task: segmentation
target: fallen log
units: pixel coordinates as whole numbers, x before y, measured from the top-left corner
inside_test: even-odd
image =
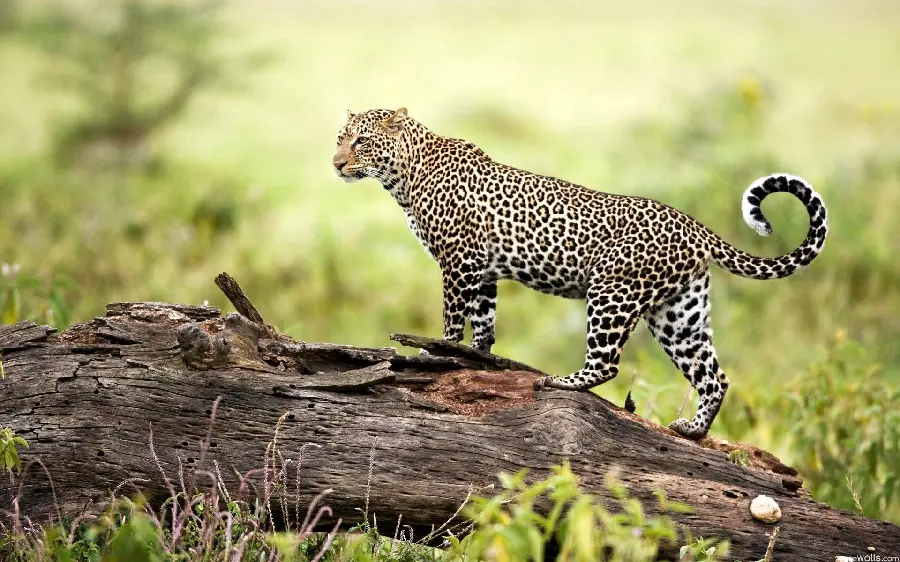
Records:
[[[690,505],[694,512],[674,517],[695,536],[729,539],[735,559],[758,560],[765,556],[772,527],[750,517],[749,503],[760,494],[776,499],[783,514],[774,551],[775,560],[820,561],[872,552],[900,554],[900,527],[828,507],[811,499],[794,470],[763,450],[710,438],[695,443],[611,404],[591,392],[533,391],[532,382],[543,374],[529,366],[462,346],[410,335],[393,335],[394,340],[429,352],[405,356],[392,347],[367,348],[292,340],[269,326],[232,278],[220,276],[216,282],[240,312],[225,317],[214,307],[156,303],[116,303],[108,305],[106,315],[60,332],[27,322],[0,327],[0,345],[6,377],[0,381],[0,426],[10,426],[31,444],[22,460],[42,459],[53,482],[30,470],[21,488],[0,481],[0,509],[6,509],[16,494],[21,513],[38,520],[83,510],[91,501],[98,505],[125,480],[136,481],[152,503],[169,496],[147,441],[152,426],[155,453],[164,472],[176,474],[179,464],[199,472],[216,458],[225,481],[236,486],[239,475],[260,468],[277,425],[279,454],[285,459],[302,459],[301,502],[331,488],[327,503],[346,523],[360,521],[366,505],[390,535],[399,517],[420,534],[453,519],[471,492],[489,493],[498,473],[530,468],[531,479],[545,476],[550,466],[569,459],[584,488],[609,501],[604,481],[610,469],[652,513],[655,490],[664,490],[669,499]],[[736,448],[746,451],[749,467],[730,463],[727,453]],[[213,435],[206,441],[210,415],[216,414]]]

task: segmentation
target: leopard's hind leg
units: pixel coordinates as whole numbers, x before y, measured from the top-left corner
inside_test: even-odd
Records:
[[[683,436],[696,439],[706,435],[720,408],[730,382],[718,363],[712,340],[712,330],[710,326],[710,274],[706,270],[703,274],[686,284],[679,293],[648,311],[645,316],[649,329],[671,359],[682,371],[684,375],[699,394],[699,405],[695,416],[689,421],[682,418],[675,420],[669,427]]]
[[[602,280],[593,282],[586,295],[587,319],[587,348],[584,367],[578,371],[565,377],[545,377],[536,381],[535,388],[553,388],[573,390],[586,390],[611,380],[617,375],[621,352],[647,305],[642,299],[643,291],[640,282],[621,280]]]

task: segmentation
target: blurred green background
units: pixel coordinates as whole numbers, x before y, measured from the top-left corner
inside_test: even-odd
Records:
[[[334,176],[329,162],[345,110],[404,107],[436,133],[472,140],[499,161],[611,192],[653,197],[694,216],[737,246],[762,256],[787,252],[803,239],[808,219],[801,205],[786,195],[770,197],[763,206],[776,231],[768,240],[758,237],[740,219],[740,196],[749,182],[772,172],[805,176],[825,198],[831,232],[823,254],[807,271],[778,282],[751,281],[714,270],[713,323],[721,362],[733,383],[712,434],[765,447],[799,468],[817,498],[876,517],[900,520],[900,412],[900,260],[900,8],[895,0],[686,1],[582,2],[383,0],[168,2],[161,0],[0,0],[0,263],[0,305],[4,323],[27,317],[63,326],[103,314],[106,302],[134,299],[228,305],[211,280],[223,270],[238,278],[267,320],[298,339],[384,346],[390,332],[441,333],[440,272],[408,231],[402,212],[373,179],[347,186]],[[585,334],[583,303],[544,296],[514,284],[501,284],[496,352],[563,376],[582,366]],[[597,391],[620,405],[631,388],[640,415],[666,423],[678,416],[688,385],[641,325],[625,351],[620,377]]]

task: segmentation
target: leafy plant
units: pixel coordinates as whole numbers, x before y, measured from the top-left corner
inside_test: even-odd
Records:
[[[679,560],[682,562],[713,562],[718,559],[717,552],[716,540],[710,539],[705,539],[701,537],[683,546],[679,550]]]
[[[850,341],[842,331],[836,337],[825,358],[811,367],[794,382],[787,406],[789,433],[792,437],[798,468],[806,484],[817,498],[836,507],[861,510],[868,515],[889,514],[900,516],[896,507],[900,498],[900,475],[893,460],[900,456],[900,390],[880,374],[880,366],[871,361],[862,347]]]
[[[558,560],[579,561],[639,562],[656,560],[662,544],[675,545],[678,539],[676,527],[670,516],[648,517],[639,501],[629,496],[625,487],[611,474],[607,481],[607,488],[615,499],[618,509],[614,512],[602,504],[596,497],[582,492],[569,464],[554,468],[549,478],[531,485],[525,483],[525,473],[499,475],[504,490],[492,498],[476,497],[467,511],[474,520],[475,531],[461,540],[451,537],[451,551],[472,560],[543,562],[548,543],[555,540],[559,550]],[[682,556],[706,556],[708,560],[727,551],[727,544],[691,543],[682,550]],[[667,500],[661,492],[658,496],[659,508],[665,513],[690,511],[689,507]],[[549,508],[545,515],[536,508],[537,502],[549,500]]]
[[[22,465],[18,454],[17,447],[29,447],[27,441],[21,437],[17,436],[10,427],[5,427],[0,430],[0,471],[8,470],[12,471],[21,472]],[[0,370],[1,375],[3,370]]]
[[[732,449],[728,454],[728,460],[732,463],[739,466],[749,466],[749,457],[748,453],[744,450],[740,449]]]

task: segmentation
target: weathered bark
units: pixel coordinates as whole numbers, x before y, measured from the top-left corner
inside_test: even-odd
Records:
[[[548,467],[569,458],[585,488],[609,500],[603,480],[611,469],[652,512],[655,488],[694,508],[694,513],[675,517],[696,536],[729,538],[736,559],[757,560],[764,556],[772,526],[755,521],[749,514],[749,502],[760,493],[776,499],[784,515],[774,552],[776,560],[821,561],[844,555],[900,552],[900,527],[830,508],[809,498],[795,472],[766,452],[709,438],[697,444],[623,410],[590,393],[531,390],[537,371],[525,365],[470,349],[414,336],[394,335],[393,340],[431,350],[428,354],[406,356],[389,347],[375,349],[295,341],[276,333],[248,301],[256,322],[234,313],[222,319],[217,308],[156,303],[109,304],[106,316],[61,332],[25,322],[0,328],[0,346],[7,378],[0,380],[0,426],[10,425],[31,444],[22,459],[42,459],[50,472],[60,510],[78,513],[90,499],[99,504],[125,479],[143,479],[141,487],[152,501],[161,501],[167,493],[147,444],[151,422],[157,457],[170,475],[176,475],[179,459],[189,468],[200,468],[199,444],[207,434],[212,403],[221,396],[206,462],[216,458],[226,481],[236,487],[235,474],[260,468],[279,417],[278,446],[284,458],[297,460],[305,443],[319,446],[304,450],[300,487],[304,502],[328,487],[334,490],[327,500],[335,515],[348,522],[360,520],[371,468],[369,506],[390,535],[397,519],[422,530],[449,520],[472,490],[488,494],[498,472],[531,469],[531,479],[546,475]],[[38,470],[28,472],[19,505],[25,515],[44,518],[55,511],[51,487]],[[749,452],[750,467],[729,463],[727,451],[737,446]],[[13,488],[0,482],[0,509],[8,509]],[[233,300],[240,288],[224,280],[220,285]]]

